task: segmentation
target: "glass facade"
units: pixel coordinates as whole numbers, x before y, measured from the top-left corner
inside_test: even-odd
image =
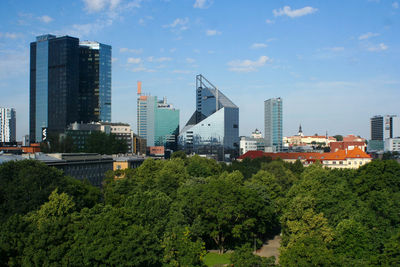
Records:
[[[100,121],[107,122],[111,122],[111,46],[95,42],[90,42],[86,41],[80,43],[79,74],[79,111],[80,121],[87,123]]]
[[[111,59],[112,61],[111,54],[111,46],[102,44],[100,44],[99,61],[100,59],[99,66],[99,92],[100,100],[99,98],[100,117],[100,121],[111,122]]]
[[[169,149],[176,150],[176,142],[179,131],[179,110],[172,107],[172,105],[168,104],[165,98],[159,102],[156,96],[144,96],[140,95],[138,99],[137,104],[137,128],[138,134],[141,138],[145,138],[148,146],[164,146]]]
[[[35,108],[36,106],[35,115],[35,142],[40,142],[42,137],[42,127],[48,127],[48,66],[49,38],[45,38],[44,35],[42,38],[38,37],[36,49],[36,83]]]
[[[282,151],[283,124],[282,115],[282,98],[272,98],[264,102],[264,109],[265,143],[265,147],[272,148],[273,151]]]
[[[179,110],[169,108],[157,107],[156,111],[155,122],[154,145],[157,146],[164,146],[172,150],[176,150],[177,137],[179,133]]]
[[[233,157],[237,155],[239,151],[239,108],[207,80],[199,74],[196,78],[196,110],[182,131],[179,136],[179,147],[189,153],[205,154],[216,157],[217,159],[222,160],[229,156]]]
[[[31,42],[30,61],[30,142],[40,142],[42,137],[42,128],[46,127],[49,133],[63,133],[69,124],[79,121],[87,122],[96,121],[111,121],[111,46],[100,44],[96,42],[83,42],[89,45],[80,46],[78,38],[66,36],[58,37],[51,35],[37,36],[36,42]]]

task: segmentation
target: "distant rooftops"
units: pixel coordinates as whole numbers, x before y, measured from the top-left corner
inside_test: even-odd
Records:
[[[261,151],[249,151],[238,158],[239,159],[249,158],[253,159],[263,157],[270,157],[273,159],[294,160],[298,159],[301,160],[313,161],[320,160],[318,161],[329,160],[344,160],[354,158],[365,158],[369,159],[372,157],[357,147],[353,148],[355,149],[349,150],[339,150],[335,152],[324,153],[310,152],[290,152],[272,153],[268,153]]]

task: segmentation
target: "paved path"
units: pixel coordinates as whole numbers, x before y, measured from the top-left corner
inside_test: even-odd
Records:
[[[276,260],[275,263],[278,263],[279,261],[279,251],[281,239],[281,235],[277,235],[273,238],[275,239],[268,240],[266,244],[264,244],[261,248],[256,251],[256,254],[262,257],[268,257],[275,256]]]

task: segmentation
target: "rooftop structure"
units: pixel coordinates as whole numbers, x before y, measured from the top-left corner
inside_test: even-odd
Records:
[[[231,156],[237,155],[239,148],[239,108],[227,97],[202,75],[196,75],[196,109],[195,111],[179,135],[179,146],[188,153],[192,153],[208,155],[214,155],[217,159],[222,160]]]
[[[301,153],[293,152],[268,153],[260,151],[250,151],[243,155],[239,157],[239,161],[248,158],[253,159],[263,157],[269,157],[273,159],[277,159],[279,158],[285,161],[294,162],[299,159],[305,167],[317,161],[321,162],[322,166],[333,168],[357,168],[363,165],[368,163],[372,160],[371,156],[366,153],[357,147],[353,147],[355,148],[351,150],[339,150],[335,152],[324,153],[308,152]]]

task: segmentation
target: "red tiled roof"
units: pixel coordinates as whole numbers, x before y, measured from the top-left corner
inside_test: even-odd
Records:
[[[352,150],[339,150],[335,152],[324,153],[308,152],[288,152],[272,153],[268,153],[260,151],[249,151],[238,158],[239,159],[249,158],[253,159],[265,156],[266,157],[270,157],[273,159],[279,159],[277,158],[285,159],[289,159],[293,160],[297,159],[310,161],[321,160],[319,161],[328,160],[344,160],[348,158],[370,158],[372,157],[357,147]]]

